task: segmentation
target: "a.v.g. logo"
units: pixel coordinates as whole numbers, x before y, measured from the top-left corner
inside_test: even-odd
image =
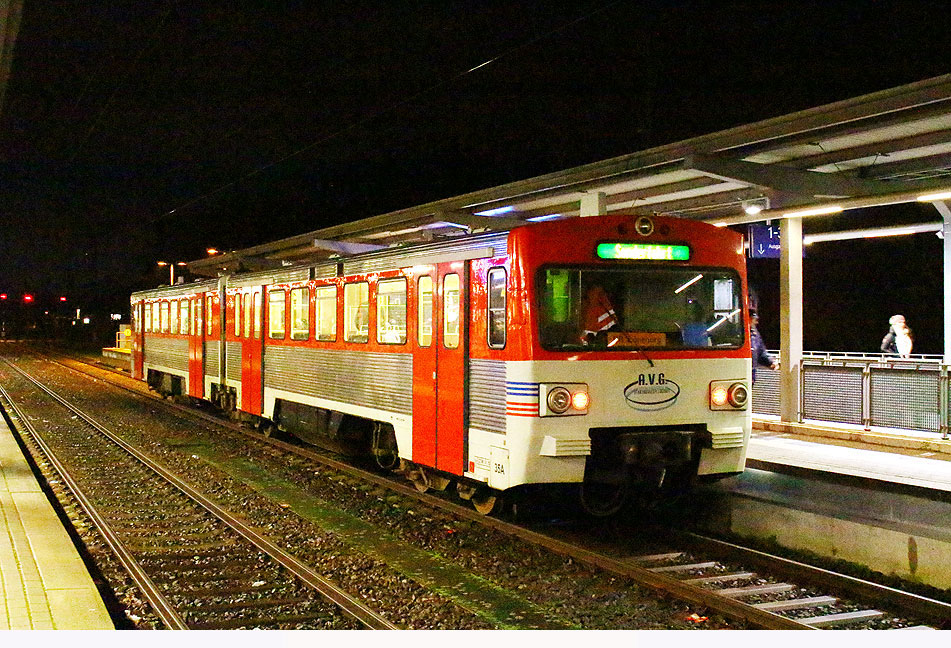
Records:
[[[675,403],[680,393],[680,387],[676,382],[668,378],[662,373],[641,373],[636,380],[625,387],[624,394],[627,404],[632,408],[643,411],[654,411],[668,408]]]

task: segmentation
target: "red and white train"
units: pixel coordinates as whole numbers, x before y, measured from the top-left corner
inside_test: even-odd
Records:
[[[531,224],[513,229],[366,253],[273,271],[237,274],[134,293],[132,373],[162,393],[209,400],[265,425],[275,425],[312,443],[328,443],[373,455],[383,468],[402,467],[420,488],[454,486],[481,511],[490,511],[500,493],[528,485],[577,484],[586,509],[602,515],[616,510],[632,487],[685,486],[699,477],[723,477],[743,471],[751,424],[751,366],[746,304],[746,275],[742,236],[727,229],[684,219],[614,214]]]

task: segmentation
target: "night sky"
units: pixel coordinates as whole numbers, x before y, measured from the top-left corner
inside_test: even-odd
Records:
[[[224,3],[63,0],[26,0],[0,127],[0,292],[32,291],[47,299],[60,294],[91,311],[126,311],[129,291],[158,285],[167,275],[154,262],[201,259],[207,246],[234,249],[600,160],[947,73],[951,59],[950,16],[945,2],[781,2],[521,1],[389,2],[371,1]],[[876,351],[889,315],[903,311],[919,340],[915,351],[938,352],[941,347],[940,241],[933,235],[916,235],[900,242],[826,243],[809,250],[806,261],[806,349]],[[774,304],[778,261],[755,261],[749,266],[754,286],[762,295],[764,335],[772,347],[779,342]],[[869,215],[876,219],[937,220],[933,208],[917,207]]]

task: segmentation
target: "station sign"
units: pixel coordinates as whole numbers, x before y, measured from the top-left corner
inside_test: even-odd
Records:
[[[780,242],[780,225],[778,223],[769,225],[763,224],[752,224],[748,225],[748,239],[749,243],[748,254],[749,258],[755,259],[762,258],[780,258],[781,247]]]

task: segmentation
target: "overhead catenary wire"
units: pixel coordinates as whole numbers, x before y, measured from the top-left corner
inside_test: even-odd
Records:
[[[476,65],[437,82],[403,99],[371,111],[367,114],[281,157],[258,167],[243,175],[182,203],[171,209],[146,220],[148,222],[171,216],[220,194],[255,176],[259,175],[320,145],[337,138],[368,123],[384,114],[391,112],[479,70],[483,69],[513,55],[595,16],[606,12],[617,5],[622,4],[625,0],[613,0],[606,4],[497,54]]]

